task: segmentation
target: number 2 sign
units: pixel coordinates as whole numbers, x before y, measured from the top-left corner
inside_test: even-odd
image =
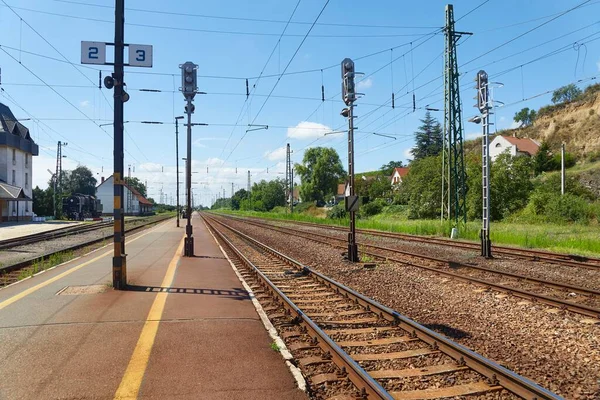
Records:
[[[81,41],[81,64],[105,64],[106,58],[106,44],[103,42],[97,42]]]

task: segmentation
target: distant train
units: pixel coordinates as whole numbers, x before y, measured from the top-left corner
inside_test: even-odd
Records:
[[[77,193],[63,199],[62,211],[64,216],[71,220],[83,220],[86,218],[98,218],[102,213],[102,205],[98,199],[94,196]]]

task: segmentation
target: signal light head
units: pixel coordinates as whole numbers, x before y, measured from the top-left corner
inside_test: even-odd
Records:
[[[182,70],[182,90],[183,94],[186,99],[193,99],[197,91],[197,65],[192,62],[188,61],[180,66]]]

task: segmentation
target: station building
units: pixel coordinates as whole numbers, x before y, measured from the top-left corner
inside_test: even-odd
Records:
[[[123,207],[125,215],[147,215],[152,213],[153,204],[143,196],[134,188],[125,184],[124,187],[124,192]],[[96,189],[96,198],[101,202],[103,209],[103,215],[108,216],[114,216],[114,194],[113,177],[112,175],[106,179],[102,178],[100,185]]]
[[[16,119],[9,107],[0,102],[0,215],[1,221],[31,220],[33,215],[32,190],[33,157],[39,154],[38,146],[31,137],[29,130]]]

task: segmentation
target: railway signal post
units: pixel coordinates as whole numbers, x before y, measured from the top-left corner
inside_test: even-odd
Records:
[[[187,192],[186,207],[186,216],[187,220],[186,229],[186,237],[184,241],[184,256],[189,257],[193,257],[194,253],[194,247],[193,230],[191,222],[191,166],[192,162],[191,153],[191,133],[192,127],[191,116],[194,111],[195,107],[192,101],[197,92],[197,70],[198,66],[192,62],[188,61],[180,66],[182,73],[182,85],[181,89],[187,103],[185,109],[187,116],[187,151],[186,174],[186,188]]]
[[[152,67],[152,45],[125,44],[124,37],[124,0],[115,0],[115,34],[114,43],[81,41],[81,64],[114,65],[114,71],[111,76],[105,76],[104,85],[109,90],[114,88],[114,118],[113,122],[114,132],[114,171],[113,175],[114,187],[114,230],[113,281],[113,288],[117,290],[124,290],[127,285],[127,275],[125,245],[123,197],[124,189],[124,150],[123,135],[124,103],[128,101],[130,97],[124,89],[125,85],[124,78],[124,66],[147,67]],[[112,45],[114,48],[114,62],[106,62],[106,47]],[[128,64],[124,59],[124,48],[128,46]]]
[[[343,109],[341,115],[348,118],[349,127],[348,130],[348,176],[345,197],[345,206],[350,215],[350,230],[348,234],[348,248],[347,257],[350,262],[358,262],[358,248],[356,242],[356,230],[355,221],[358,208],[358,196],[355,195],[354,174],[354,117],[353,113],[354,103],[356,99],[355,84],[354,80],[355,76],[354,63],[350,58],[345,58],[342,62],[341,66],[342,70],[342,97],[347,107]]]
[[[480,111],[480,115],[471,119],[472,122],[481,123],[482,127],[482,227],[480,235],[481,243],[481,255],[486,258],[492,258],[490,234],[490,166],[491,168],[489,153],[489,117],[491,108],[490,103],[488,75],[484,70],[480,70],[475,77],[477,94],[476,98],[478,103],[474,106]]]

